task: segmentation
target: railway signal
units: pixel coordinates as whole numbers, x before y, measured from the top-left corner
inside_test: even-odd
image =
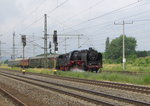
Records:
[[[57,32],[58,31],[54,30],[54,31],[53,37],[54,49],[55,54],[58,50],[58,46],[57,37]]]
[[[24,48],[26,45],[26,35],[22,35],[22,41]]]
[[[58,51],[58,43],[56,43],[55,46],[55,52]]]
[[[22,38],[23,48],[23,71],[22,69],[23,74],[25,74],[24,65],[24,49],[26,45],[26,35],[22,35],[21,40]]]
[[[54,30],[53,39],[53,43],[57,43],[57,32],[58,31]]]
[[[51,44],[51,40],[49,43],[50,55],[52,52],[51,48],[52,48]]]
[[[57,54],[58,48],[57,35],[57,30],[54,30],[53,38],[54,48],[54,57],[55,57],[56,52]],[[54,58],[54,68],[53,69],[55,75],[56,73],[56,59]]]

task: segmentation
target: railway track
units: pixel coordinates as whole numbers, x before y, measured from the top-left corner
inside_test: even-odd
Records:
[[[83,83],[92,84],[92,85],[101,86],[112,88],[124,90],[135,92],[140,93],[150,94],[150,87],[147,87],[135,85],[128,84],[118,83],[114,82],[104,81],[91,80],[78,78],[67,77],[63,77],[51,75],[49,77],[63,80],[72,81]],[[47,77],[49,76],[45,75],[43,76],[47,76]]]
[[[27,106],[27,105],[17,98],[10,93],[5,90],[1,88],[0,89],[0,93],[4,95],[6,95],[4,96],[8,98],[12,101],[14,101],[12,102],[18,106]]]
[[[94,95],[107,98],[114,100],[120,101],[123,102],[132,104],[136,105],[145,106],[149,106],[150,104],[150,103],[143,102],[134,100],[132,99],[121,97],[115,96],[100,92],[93,91],[85,89],[83,89],[71,86],[60,84],[58,84],[48,81],[41,80],[33,78],[28,77],[21,75],[15,75],[10,73],[2,72],[1,71],[1,75],[3,75],[7,77],[15,79],[21,81],[35,85],[44,88],[55,91],[60,93],[67,94],[67,95],[82,99],[93,103],[95,104],[102,105],[114,105],[114,104],[107,102],[101,101],[98,99],[91,98],[92,96],[90,98],[86,96],[75,93],[71,92],[67,92],[69,91],[67,90],[58,89],[60,87],[61,87],[73,90],[80,92],[89,93],[87,94]],[[58,86],[58,88],[56,87],[52,87],[44,85],[45,84],[49,84],[51,85]],[[41,83],[45,83],[43,84],[39,84]]]
[[[91,80],[78,78],[68,77],[54,75],[50,75],[35,73],[27,72],[27,74],[32,75],[36,75],[40,76],[53,78],[58,79],[64,80],[77,82],[82,83],[90,84],[98,86],[102,86],[112,88],[124,90],[129,91],[140,93],[144,93],[149,95],[150,93],[150,87],[140,86],[138,85],[126,84],[114,82],[104,81]],[[6,71],[11,71],[9,70],[3,69]],[[13,70],[13,71],[18,72],[18,71]]]

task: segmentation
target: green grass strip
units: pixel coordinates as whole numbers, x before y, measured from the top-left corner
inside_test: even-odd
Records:
[[[62,76],[73,77],[78,78],[82,78],[94,80],[100,80],[113,81],[117,82],[126,83],[134,84],[143,85],[150,86],[150,76],[148,75],[130,75],[118,73],[104,73],[106,72],[98,73],[84,72],[80,72],[64,71],[57,71],[57,75]],[[29,69],[25,69],[27,73],[28,72],[38,73],[47,74],[51,74],[52,76],[53,72],[52,69],[47,69],[31,68],[27,68]],[[17,67],[13,67],[13,68],[7,66],[3,67],[5,66],[0,66],[0,68],[10,69],[15,70],[21,71],[22,69]]]

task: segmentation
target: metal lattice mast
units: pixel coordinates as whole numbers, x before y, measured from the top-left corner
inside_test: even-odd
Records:
[[[12,59],[15,59],[15,31],[13,34],[13,48]]]
[[[44,55],[45,59],[44,66],[46,69],[48,64],[47,57],[47,14],[44,14]]]

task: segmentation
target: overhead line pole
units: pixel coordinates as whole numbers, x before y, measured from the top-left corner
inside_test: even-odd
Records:
[[[24,71],[25,65],[25,59],[24,61],[25,57],[25,52],[26,40],[26,35],[21,35],[21,38],[23,46],[23,61],[22,59],[23,63],[22,66],[23,64],[23,70],[22,71],[24,75],[25,73],[25,69]]]
[[[35,45],[33,43],[33,58],[35,54]],[[32,36],[33,36],[33,42],[34,40],[34,32]]]
[[[80,40],[81,38],[79,37],[84,35],[77,35],[78,37],[78,48],[80,48]]]
[[[1,63],[1,59],[2,53],[2,44],[6,44],[4,43],[2,43],[0,39],[0,63]],[[1,64],[0,64],[0,65],[1,65]]]
[[[123,70],[125,70],[125,65],[126,61],[125,54],[125,37],[124,39],[125,35],[125,24],[133,24],[133,20],[131,23],[126,23],[123,19],[123,22],[121,23],[116,23],[114,22],[115,25],[122,25],[123,27],[123,40],[122,38],[123,46],[122,44],[123,50],[123,55],[122,53],[123,57],[122,59],[123,65]]]
[[[48,65],[47,56],[47,14],[44,14],[44,55],[45,59],[44,66],[46,69]]]
[[[67,51],[67,46],[66,41],[67,39],[65,34],[65,54]]]
[[[15,59],[15,31],[13,34],[13,50],[12,59]]]

